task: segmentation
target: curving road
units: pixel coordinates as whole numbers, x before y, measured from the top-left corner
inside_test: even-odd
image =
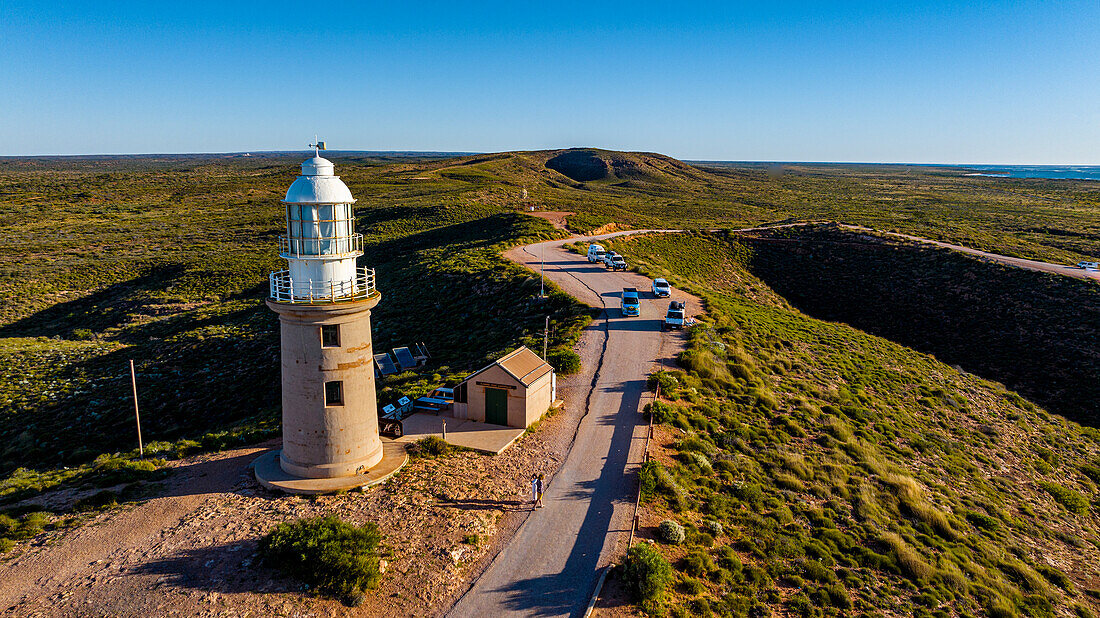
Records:
[[[534,511],[467,593],[447,613],[453,617],[510,616],[583,616],[602,567],[626,548],[636,493],[636,471],[646,435],[639,410],[646,384],[655,362],[668,362],[683,345],[682,336],[661,333],[660,325],[669,300],[652,298],[650,280],[634,273],[607,271],[603,265],[590,264],[585,257],[560,249],[563,241],[555,240],[510,250],[504,255],[538,272],[545,257],[545,277],[584,303],[606,309],[591,327],[598,332],[578,350],[586,367],[595,367],[590,389],[576,394],[569,405],[583,406],[585,414],[579,425],[574,442],[559,472],[551,479],[544,500],[545,508]],[[622,288],[633,286],[643,292],[640,317],[622,318],[618,308]],[[698,300],[677,292],[674,298],[687,300],[689,313],[699,313]],[[617,234],[570,239],[575,240],[603,239]]]

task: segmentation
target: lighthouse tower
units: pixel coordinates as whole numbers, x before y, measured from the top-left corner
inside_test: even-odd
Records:
[[[353,205],[356,201],[347,187],[334,172],[334,164],[316,154],[301,165],[301,175],[290,185],[283,203],[286,209],[286,235],[280,238],[280,256],[288,261],[288,269],[271,273],[268,306],[280,315],[283,447],[275,465],[274,453],[265,466],[262,457],[256,464],[257,478],[265,485],[299,493],[315,493],[314,489],[333,490],[365,484],[363,476],[384,458],[378,427],[370,316],[381,297],[375,286],[374,270],[357,266],[356,259],[362,255],[362,235],[354,232]],[[320,141],[314,148],[325,148]]]

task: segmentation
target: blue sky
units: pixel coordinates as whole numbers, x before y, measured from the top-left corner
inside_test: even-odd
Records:
[[[79,2],[33,4],[7,0],[0,7],[0,149],[2,155],[300,150],[318,134],[337,150],[488,151],[586,146],[660,152],[681,158],[738,160],[1100,164],[1100,1],[1044,2],[645,3],[389,3]]]

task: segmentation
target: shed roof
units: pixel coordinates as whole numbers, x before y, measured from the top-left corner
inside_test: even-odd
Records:
[[[471,375],[467,380],[483,372],[493,366],[498,365],[514,378],[525,386],[529,386],[539,379],[552,371],[551,366],[527,347],[521,346],[520,348],[506,355]]]

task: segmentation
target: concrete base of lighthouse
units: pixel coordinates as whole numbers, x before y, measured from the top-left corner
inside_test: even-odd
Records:
[[[374,485],[382,482],[400,470],[408,461],[405,444],[382,438],[383,456],[379,463],[364,473],[352,476],[325,478],[305,478],[288,474],[280,464],[281,449],[270,451],[253,462],[256,480],[266,488],[293,494],[308,495],[332,493]]]

